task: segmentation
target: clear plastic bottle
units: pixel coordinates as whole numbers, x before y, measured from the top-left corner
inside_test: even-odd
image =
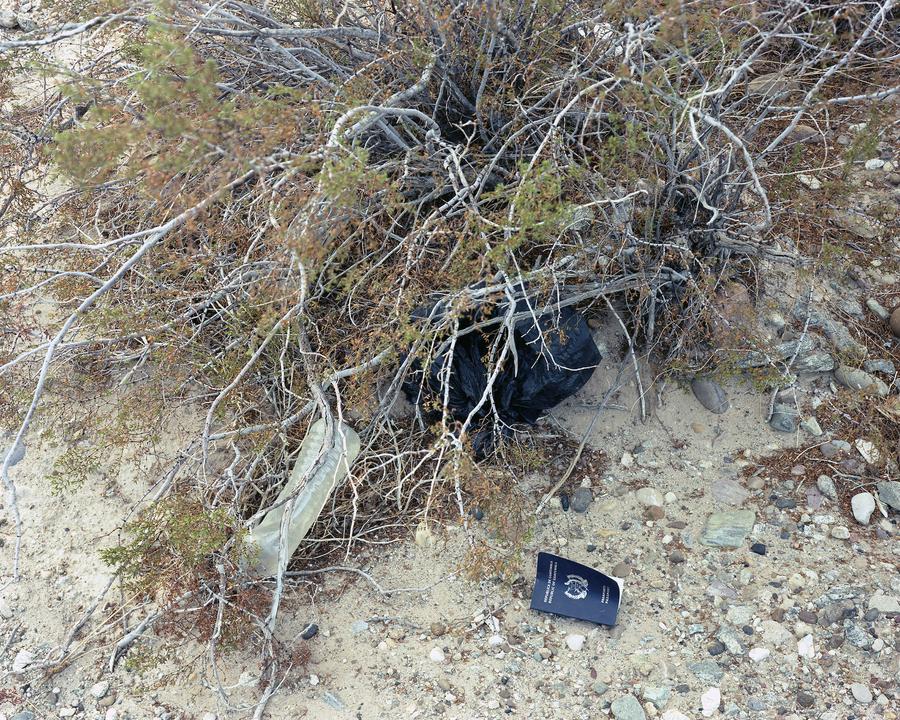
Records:
[[[248,549],[254,571],[261,576],[275,576],[279,571],[279,551],[283,537],[284,552],[283,561],[285,565],[317,519],[334,489],[347,475],[360,450],[360,439],[353,429],[342,423],[335,423],[332,441],[326,446],[326,422],[319,419],[309,427],[288,481],[263,519],[249,534]]]

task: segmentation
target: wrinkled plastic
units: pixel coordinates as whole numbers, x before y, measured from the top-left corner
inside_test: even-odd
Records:
[[[325,448],[326,423],[321,419],[310,425],[288,481],[263,519],[249,534],[250,554],[254,561],[254,567],[261,576],[275,576],[279,569],[279,546],[283,528],[286,559],[290,558],[319,516],[334,489],[346,476],[352,463],[360,452],[360,439],[353,429],[342,423],[336,424],[331,446]],[[291,505],[290,498],[296,495]],[[305,477],[307,481],[300,487]]]
[[[510,354],[492,386],[492,401],[485,402],[474,416],[472,440],[476,455],[483,455],[492,449],[497,439],[508,434],[513,423],[533,424],[546,411],[577,392],[589,379],[601,359],[601,355],[581,314],[569,306],[543,313],[536,321],[531,314],[514,325],[514,344],[518,359],[516,364]],[[488,384],[489,372],[483,361],[500,326],[493,326],[485,332],[479,330],[460,335],[457,340],[450,365],[448,405],[453,418],[463,423],[480,401]],[[435,399],[441,404],[444,394],[444,377],[446,352],[434,357],[426,372],[416,363],[403,387],[409,400],[426,411],[429,421],[436,419],[436,414],[428,409]],[[504,315],[507,305],[500,305],[488,314],[478,311],[460,321],[460,331],[481,321]],[[527,312],[528,306],[521,300],[516,307],[517,313]],[[495,407],[501,423],[492,415]],[[424,317],[428,314],[421,310],[417,315]]]

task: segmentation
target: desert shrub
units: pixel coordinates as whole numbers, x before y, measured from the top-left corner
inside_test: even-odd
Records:
[[[752,288],[761,262],[798,261],[798,253],[774,243],[791,212],[796,183],[777,185],[780,169],[800,167],[792,130],[840,108],[871,105],[892,90],[879,57],[896,57],[897,17],[879,4],[703,3],[686,9],[675,1],[489,3],[393,2],[136,2],[79,5],[73,25],[0,42],[8,77],[40,59],[41,49],[69,35],[107,46],[101,63],[77,63],[54,75],[56,91],[31,113],[13,101],[0,131],[0,182],[11,199],[0,206],[2,226],[23,228],[0,242],[0,305],[9,323],[0,351],[1,416],[26,432],[52,369],[55,377],[87,369],[98,385],[147,380],[168,404],[198,408],[201,427],[163,478],[159,503],[128,528],[123,545],[105,555],[137,593],[192,586],[215,605],[222,596],[208,570],[213,557],[229,564],[229,582],[240,586],[233,540],[279,492],[305,428],[314,417],[347,419],[363,436],[364,451],[313,533],[328,543],[310,543],[294,558],[297,566],[351,553],[418,520],[443,492],[464,515],[470,492],[489,500],[504,483],[461,462],[476,427],[455,421],[437,397],[441,418],[432,428],[391,413],[412,360],[429,361],[459,338],[459,319],[477,305],[497,305],[526,296],[537,313],[569,305],[614,310],[629,336],[629,348],[667,369],[688,373],[707,368],[730,325],[716,303],[721,287],[737,282]],[[492,364],[511,362],[504,349],[516,319],[508,314],[491,327]],[[70,189],[41,205],[32,176],[57,172]],[[41,296],[54,299],[54,314],[37,321],[27,308]],[[443,309],[429,321],[413,321],[413,310],[436,305]],[[526,532],[505,526],[496,530],[514,539]],[[271,619],[277,611],[282,586],[276,583]]]

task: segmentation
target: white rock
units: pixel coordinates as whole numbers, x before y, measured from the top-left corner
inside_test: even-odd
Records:
[[[871,441],[864,439],[857,439],[855,442],[855,446],[860,454],[869,464],[873,464],[877,463],[880,457],[878,449]]]
[[[570,650],[575,651],[580,651],[582,648],[586,639],[584,635],[578,634],[570,634],[566,636],[565,641]]]
[[[664,499],[657,489],[650,487],[645,487],[637,490],[635,496],[638,502],[642,505],[648,507],[653,506],[662,507],[664,503]]]
[[[670,491],[665,494],[664,499],[666,504],[671,504],[677,501],[677,497],[675,493]]]
[[[862,492],[853,496],[851,500],[851,506],[854,517],[858,522],[864,525],[868,525],[872,514],[876,508],[876,504],[873,495],[868,492]]]
[[[830,536],[836,539],[845,540],[849,539],[850,535],[849,530],[842,526],[836,526],[830,530]]]
[[[876,638],[873,642],[871,648],[875,652],[880,652],[885,646],[885,641],[881,638]]]
[[[634,456],[628,452],[624,452],[621,458],[620,463],[623,467],[628,468],[633,466],[634,462]]]
[[[797,644],[797,651],[799,656],[809,659],[813,659],[815,654],[813,635],[809,634],[799,640]]]
[[[12,673],[21,673],[34,661],[34,654],[26,650],[20,650],[15,657],[13,661],[12,668]]]
[[[884,167],[885,161],[879,158],[873,158],[865,161],[865,168],[868,170],[876,170]]]
[[[670,709],[665,711],[662,715],[660,720],[690,720],[686,715],[679,711],[674,709]]]
[[[854,698],[861,704],[869,704],[872,700],[872,693],[866,686],[860,683],[854,683],[849,687]]]
[[[111,707],[106,710],[105,716],[105,720],[118,720],[118,711],[115,707]]]
[[[310,685],[314,686],[318,685],[320,681],[319,677],[315,674],[310,674],[309,679]]]
[[[0,618],[9,620],[13,615],[13,611],[4,599],[0,598]]]
[[[439,647],[435,647],[429,652],[429,657],[433,662],[438,663],[443,663],[446,658],[444,652]]]
[[[718,688],[713,687],[706,691],[701,697],[702,713],[704,717],[709,717],[718,711],[718,708],[721,701],[721,695]]]
[[[818,478],[816,484],[819,491],[827,498],[833,500],[837,497],[836,487],[833,480],[830,476],[822,474]]]
[[[90,695],[96,699],[100,699],[104,697],[107,693],[109,689],[110,685],[109,681],[100,681],[92,686],[89,691]]]
[[[755,647],[750,650],[748,654],[751,659],[755,662],[761,662],[770,656],[770,649],[759,647]]]
[[[207,712],[202,716],[202,720],[218,720],[218,716],[215,713],[211,712]]]
[[[505,640],[501,635],[496,634],[491,636],[488,640],[488,645],[492,647],[496,647],[504,644]]]
[[[73,707],[65,707],[60,709],[58,713],[59,717],[67,718],[68,717],[73,717],[76,713],[76,709]]]

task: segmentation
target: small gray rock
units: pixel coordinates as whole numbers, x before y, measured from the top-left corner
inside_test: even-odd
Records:
[[[11,30],[18,28],[18,22],[16,16],[12,11],[4,10],[0,10],[0,28]]]
[[[853,683],[850,687],[851,693],[856,701],[862,704],[869,704],[872,700],[872,693],[866,686],[859,683]]]
[[[696,662],[689,665],[689,669],[697,678],[706,683],[714,684],[719,682],[724,676],[724,671],[715,660],[708,659],[702,661]]]
[[[868,525],[872,514],[876,508],[874,496],[868,492],[863,492],[855,494],[851,500],[851,508],[855,519],[861,524]]]
[[[881,501],[896,511],[900,511],[900,481],[880,481],[876,486]]]
[[[723,644],[730,654],[735,655],[744,655],[744,649],[735,631],[729,628],[721,628],[716,636],[717,640]]]
[[[816,482],[816,486],[823,496],[831,500],[835,500],[837,497],[837,492],[835,484],[831,477],[823,474],[818,477]]]
[[[27,710],[23,710],[14,714],[10,716],[10,720],[35,720],[35,716],[32,712]]]
[[[650,487],[644,487],[639,489],[635,493],[635,497],[640,504],[645,507],[651,507],[653,506],[662,507],[664,503],[664,499],[662,495],[657,489]]]
[[[837,211],[832,215],[832,219],[835,223],[839,227],[863,239],[875,239],[881,237],[881,230],[878,225],[868,218],[862,215],[852,211]]]
[[[614,700],[611,705],[611,711],[615,720],[646,720],[646,715],[639,701],[632,695],[625,695]]]
[[[894,377],[893,376],[896,372],[896,367],[892,361],[885,359],[874,359],[864,362],[863,367],[866,372],[873,373],[880,373]]]
[[[843,386],[853,390],[874,392],[881,397],[887,396],[888,392],[888,388],[884,382],[874,377],[865,371],[852,368],[841,364],[834,372],[835,379]]]
[[[889,617],[895,617],[900,615],[900,597],[889,596],[882,594],[875,594],[869,600],[868,605],[869,609],[876,610],[882,615]]]
[[[647,701],[653,704],[657,709],[662,710],[668,702],[672,691],[667,687],[661,687],[645,686],[642,691],[642,698]]]
[[[693,393],[699,402],[708,410],[716,414],[724,414],[729,408],[729,402],[723,388],[716,382],[707,378],[694,378],[691,383],[691,388]]]
[[[19,13],[16,17],[17,24],[23,31],[28,32],[34,32],[37,28],[37,24],[29,17],[23,13]]]
[[[573,511],[579,513],[585,513],[593,500],[593,495],[591,489],[586,487],[579,487],[575,492],[572,497],[570,506]]]
[[[837,365],[835,358],[826,351],[817,350],[804,355],[798,356],[793,366],[794,370],[799,373],[820,373],[831,372]]]
[[[848,619],[844,621],[844,634],[847,641],[855,647],[866,650],[870,648],[873,642],[873,638],[864,630]]]
[[[823,433],[822,429],[818,421],[815,417],[811,417],[804,420],[800,424],[801,428],[814,437],[820,437]]]
[[[832,459],[843,453],[850,453],[851,447],[848,442],[840,440],[832,440],[825,443],[820,446],[820,451],[825,458]]]
[[[799,423],[799,414],[796,408],[792,406],[783,404],[775,404],[769,424],[772,429],[779,432],[792,433],[796,431]]]

